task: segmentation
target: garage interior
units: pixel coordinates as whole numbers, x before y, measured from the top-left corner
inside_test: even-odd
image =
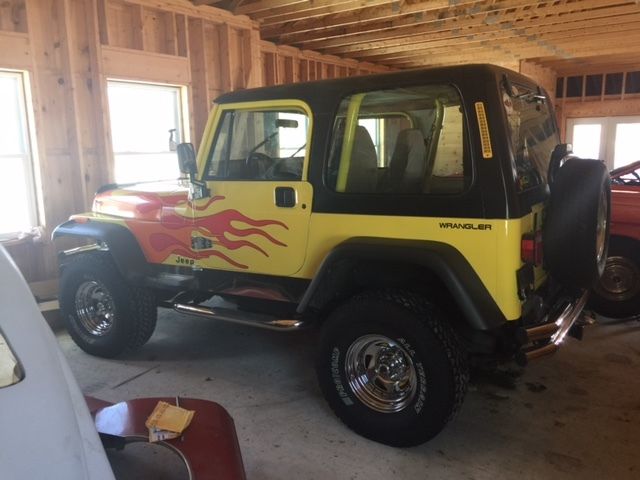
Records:
[[[73,214],[90,210],[95,192],[104,184],[149,180],[149,161],[157,175],[178,173],[176,156],[169,144],[190,141],[198,148],[213,101],[221,94],[249,88],[372,74],[422,67],[488,62],[525,74],[545,88],[554,104],[563,141],[573,143],[578,156],[603,159],[610,170],[636,160],[640,123],[640,4],[634,0],[340,0],[5,0],[0,3],[0,82],[3,98],[17,107],[5,110],[0,127],[0,169],[0,240],[29,284],[84,393],[113,402],[144,396],[179,396],[203,398],[222,404],[234,419],[248,479],[278,479],[293,475],[300,479],[417,478],[638,478],[640,468],[636,448],[640,443],[640,382],[636,369],[640,361],[640,330],[635,319],[620,322],[598,316],[581,343],[570,338],[557,354],[530,364],[522,373],[514,367],[499,377],[475,377],[461,412],[445,431],[424,446],[398,450],[361,438],[339,422],[324,401],[314,377],[313,356],[317,332],[274,333],[161,311],[154,336],[141,350],[110,360],[91,357],[78,348],[62,327],[57,308],[57,251],[77,245],[64,239],[51,242],[52,229]],[[118,478],[187,478],[183,467],[161,449],[128,449],[108,454]],[[616,125],[630,125],[626,143],[616,138]],[[126,167],[135,157],[140,167]]]

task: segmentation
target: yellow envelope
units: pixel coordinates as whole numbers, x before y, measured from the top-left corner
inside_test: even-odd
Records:
[[[175,406],[161,400],[156,406],[144,424],[150,429],[154,428],[177,433],[182,433],[189,425],[194,415],[195,411],[188,410]]]

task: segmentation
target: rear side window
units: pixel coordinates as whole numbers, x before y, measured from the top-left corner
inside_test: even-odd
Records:
[[[548,100],[536,89],[519,85],[513,85],[511,93],[507,92],[505,85],[503,85],[503,105],[507,118],[510,134],[511,145],[514,156],[516,178],[518,190],[523,191],[546,183],[548,167],[551,155],[555,147],[560,141],[554,116],[550,109]]]
[[[224,111],[209,156],[206,173],[207,179],[252,180],[298,180],[302,178],[303,165],[307,149],[309,133],[309,118],[304,111],[296,109],[239,109]]]
[[[470,168],[465,167],[464,117],[460,98],[456,89],[447,85],[432,85],[358,93],[345,98],[341,103],[334,124],[328,163],[325,172],[325,180],[328,186],[337,192],[344,193],[456,194],[465,190],[470,182]]]

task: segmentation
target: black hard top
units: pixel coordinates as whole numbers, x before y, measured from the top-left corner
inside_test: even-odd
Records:
[[[479,87],[501,75],[508,73],[511,79],[531,83],[527,78],[513,71],[498,66],[486,64],[465,65],[416,69],[362,76],[356,76],[337,79],[324,80],[242,90],[225,94],[217,98],[215,102],[220,104],[281,99],[299,99],[310,104],[324,101],[331,105],[336,98],[340,99],[354,91],[363,91],[408,86],[434,82],[443,83],[475,85]]]

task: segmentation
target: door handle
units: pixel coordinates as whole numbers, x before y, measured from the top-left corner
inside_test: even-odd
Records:
[[[291,187],[275,187],[275,202],[276,206],[280,207],[291,208],[295,207],[297,201],[297,197],[295,189]]]

